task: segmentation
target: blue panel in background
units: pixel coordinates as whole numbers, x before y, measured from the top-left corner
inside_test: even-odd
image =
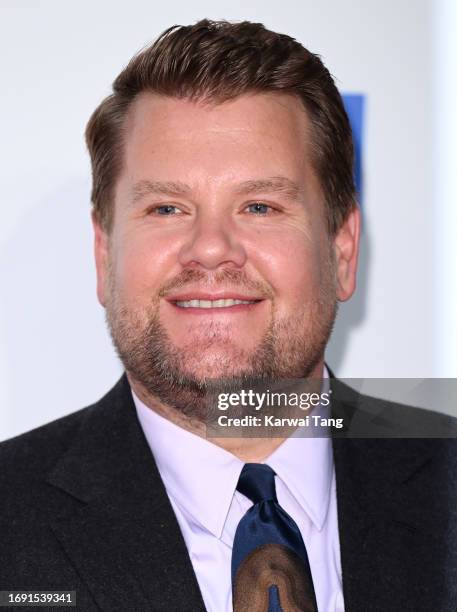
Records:
[[[364,116],[365,96],[362,94],[344,94],[342,95],[345,108],[349,118],[352,130],[355,150],[355,164],[354,171],[356,187],[360,204],[362,203],[363,195],[363,132]]]

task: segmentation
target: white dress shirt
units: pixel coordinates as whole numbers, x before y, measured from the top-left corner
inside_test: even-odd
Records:
[[[133,394],[139,420],[154,457],[181,529],[206,607],[209,612],[232,612],[231,571],[231,557],[233,540],[238,523],[252,505],[251,501],[235,489],[244,463],[240,459],[209,441],[191,433],[174,424],[147,407]],[[275,479],[278,502],[298,525],[307,549],[319,612],[344,612],[341,575],[340,549],[338,532],[334,466],[330,438],[309,438],[293,436],[283,442],[265,461],[276,473]]]

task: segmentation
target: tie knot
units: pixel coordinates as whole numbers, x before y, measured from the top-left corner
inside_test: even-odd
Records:
[[[237,486],[237,490],[250,499],[255,504],[264,501],[271,500],[277,502],[274,477],[275,473],[272,468],[264,464],[246,463],[241,472]]]

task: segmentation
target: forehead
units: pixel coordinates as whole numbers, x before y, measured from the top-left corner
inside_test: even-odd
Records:
[[[298,183],[312,180],[310,121],[302,104],[297,96],[273,93],[247,94],[223,103],[204,102],[143,93],[133,103],[126,118],[125,129],[123,171],[119,181],[125,184],[143,180],[182,181],[192,185],[206,187],[210,184],[223,186],[244,181],[261,180],[268,176],[283,176]]]

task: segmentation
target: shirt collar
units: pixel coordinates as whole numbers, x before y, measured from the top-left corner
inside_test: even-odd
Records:
[[[323,528],[327,514],[330,499],[333,470],[333,462],[331,441],[329,437],[290,437],[273,452],[265,462],[272,468],[307,514],[319,531]]]
[[[308,515],[319,531],[323,528],[327,514],[330,500],[333,471],[333,454],[330,434],[318,429],[314,431],[314,436],[309,438],[304,431],[300,436],[300,430],[283,442],[265,461],[275,472]],[[312,413],[324,418],[330,415],[329,408],[321,405]],[[322,392],[329,392],[329,377],[327,369],[324,365]]]
[[[132,391],[139,421],[155,459],[166,489],[169,495],[187,515],[218,538],[222,536],[223,529],[241,471],[244,463],[232,454],[209,441],[176,425],[144,405]]]
[[[132,390],[133,397],[139,421],[155,459],[168,494],[188,516],[217,537],[221,537],[240,474],[244,463],[232,454],[211,442],[176,425],[142,403]],[[294,435],[283,442],[265,461],[276,473],[319,530],[323,527],[329,506],[333,468],[331,437],[302,437]],[[324,365],[324,389],[329,387],[328,372]],[[319,412],[322,417],[326,415],[320,405]]]

